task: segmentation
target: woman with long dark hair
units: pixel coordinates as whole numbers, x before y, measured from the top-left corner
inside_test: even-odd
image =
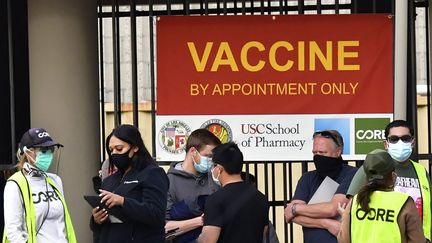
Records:
[[[367,176],[367,182],[353,198],[349,204],[343,215],[341,229],[338,236],[338,242],[343,243],[361,243],[365,242],[384,243],[418,243],[427,242],[423,234],[422,223],[419,217],[414,201],[409,195],[402,193],[393,191],[395,180],[397,176],[394,171],[395,163],[389,154],[384,150],[377,149],[369,153],[366,157],[363,167]]]
[[[144,144],[138,129],[131,125],[121,125],[112,131],[112,133],[107,137],[108,142],[107,151],[109,155],[109,161],[119,170],[105,179],[102,184],[100,192],[101,201],[104,207],[95,207],[92,212],[92,229],[99,232],[101,242],[105,243],[116,242],[128,243],[129,242],[165,242],[164,232],[166,203],[167,203],[168,179],[163,169],[157,166]]]

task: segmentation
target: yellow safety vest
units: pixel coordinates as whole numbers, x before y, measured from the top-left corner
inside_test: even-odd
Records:
[[[417,177],[419,179],[421,195],[422,199],[422,223],[423,227],[424,235],[426,239],[431,240],[431,208],[430,187],[425,168],[420,164],[410,160],[410,161],[413,165],[414,166]]]
[[[24,204],[26,219],[26,223],[28,236],[27,243],[36,243],[36,221],[35,210],[32,198],[32,193],[27,180],[22,171],[18,171],[7,180],[16,182],[20,190]],[[69,243],[77,243],[74,230],[71,218],[68,211],[66,203],[63,196],[55,185],[51,178],[45,176],[46,182],[50,184],[61,201],[63,205],[64,211],[65,224],[66,232],[67,239]],[[2,243],[7,243],[9,242],[6,235],[6,232],[4,231]]]
[[[353,197],[350,215],[351,217],[351,243],[363,243],[367,242],[380,243],[401,243],[401,235],[398,223],[398,216],[403,206],[409,197],[409,195],[403,193],[391,191],[387,192],[381,191],[376,191],[371,194],[369,206],[371,211],[367,214],[362,210],[357,202],[357,194]]]

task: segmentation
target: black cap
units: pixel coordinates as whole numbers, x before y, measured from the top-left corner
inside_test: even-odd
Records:
[[[19,150],[23,151],[24,146],[28,148],[41,147],[48,147],[55,146],[62,147],[64,146],[58,143],[55,143],[46,130],[42,128],[32,128],[25,132],[21,138],[19,145]]]

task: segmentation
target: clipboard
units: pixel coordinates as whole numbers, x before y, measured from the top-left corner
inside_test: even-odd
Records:
[[[84,198],[89,204],[92,208],[98,207],[102,209],[102,208],[106,210],[107,211],[109,215],[116,216],[114,217],[118,218],[121,222],[123,218],[123,215],[121,210],[122,209],[117,206],[113,207],[114,208],[109,208],[103,203],[101,203],[101,198],[97,195],[84,195]]]
[[[84,198],[89,204],[92,208],[97,208],[95,207],[103,208],[107,209],[106,205],[102,203],[101,202],[101,198],[99,196],[95,195],[83,195]]]
[[[320,185],[317,190],[309,201],[308,204],[314,204],[319,203],[330,202],[336,191],[339,186],[339,183],[338,183],[329,177],[327,175]]]

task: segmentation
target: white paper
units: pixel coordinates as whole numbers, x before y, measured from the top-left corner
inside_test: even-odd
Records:
[[[308,204],[313,204],[326,202],[330,202],[336,191],[339,185],[339,183],[338,183],[329,177],[327,175],[326,177],[320,185],[317,190],[309,201]]]

